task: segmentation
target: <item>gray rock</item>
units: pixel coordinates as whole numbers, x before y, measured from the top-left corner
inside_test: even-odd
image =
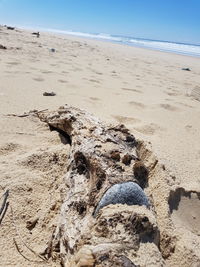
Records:
[[[140,205],[140,206],[144,205],[148,207],[149,203],[147,197],[141,187],[137,184],[133,182],[123,182],[125,183],[116,184],[110,187],[105,193],[101,199],[95,211],[94,215],[96,215],[100,209],[110,204],[119,204],[136,205]]]

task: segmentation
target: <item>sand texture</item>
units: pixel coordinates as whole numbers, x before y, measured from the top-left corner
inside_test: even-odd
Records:
[[[60,256],[57,248],[53,251],[46,250],[63,217],[63,203],[67,187],[66,176],[75,151],[63,132],[49,131],[50,114],[57,113],[60,106],[79,108],[88,112],[101,120],[102,126],[124,124],[135,138],[142,141],[138,143],[134,160],[129,158],[120,158],[119,170],[124,167],[126,173],[132,170],[137,156],[148,169],[148,182],[141,185],[150,202],[150,208],[142,206],[110,205],[102,208],[96,218],[89,216],[92,208],[88,208],[85,215],[78,216],[70,210],[71,217],[67,218],[67,223],[71,222],[69,229],[66,224],[64,232],[70,234],[71,245],[74,241],[73,235],[80,235],[79,227],[83,225],[83,234],[79,239],[78,245],[66,253],[69,257],[64,259],[65,266],[109,266],[114,261],[116,266],[170,266],[195,267],[200,266],[200,144],[200,60],[197,58],[154,51],[86,39],[44,33],[38,38],[29,31],[19,30],[8,30],[4,27],[0,27],[0,173],[0,197],[9,189],[9,206],[0,226],[0,267],[23,266],[60,266]],[[147,233],[151,230],[149,239],[144,240],[136,230],[143,217],[148,219]],[[104,149],[107,152],[117,148],[106,145]],[[108,188],[103,187],[100,191],[101,197]],[[44,96],[44,92],[56,94],[53,96]],[[111,156],[117,161],[119,156],[115,153]],[[98,204],[94,202],[90,206],[94,208]],[[185,71],[181,68],[190,68],[191,71]],[[128,181],[121,178],[116,182]],[[134,249],[127,245],[132,242]],[[137,172],[133,172],[133,177],[137,177]],[[79,190],[83,181],[80,178]],[[46,116],[46,121],[42,120],[42,116]],[[0,208],[3,201],[3,196],[0,201]],[[106,178],[106,185],[110,184]],[[109,185],[115,184],[116,180]]]

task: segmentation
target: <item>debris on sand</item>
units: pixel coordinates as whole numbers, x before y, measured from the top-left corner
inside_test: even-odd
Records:
[[[8,48],[5,46],[0,44],[0,49],[2,49],[6,50]]]
[[[182,68],[182,70],[187,71],[191,71],[190,68]]]
[[[40,33],[38,32],[33,32],[32,35],[36,35],[38,39],[40,37]]]
[[[54,92],[45,92],[44,91],[43,96],[55,96],[57,94]]]
[[[15,27],[7,26],[7,30],[15,30]]]

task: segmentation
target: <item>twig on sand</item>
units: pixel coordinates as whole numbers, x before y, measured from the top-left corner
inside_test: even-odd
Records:
[[[2,215],[0,219],[0,225],[5,215],[9,205],[9,203],[8,201],[5,205],[5,209],[3,210]]]
[[[1,198],[3,198],[4,196],[4,198],[1,209],[0,210],[0,216],[2,212],[6,203],[7,199],[9,195],[9,190],[6,190],[6,191]]]
[[[44,110],[37,111],[34,113],[39,113],[49,110],[47,109],[42,109]]]
[[[21,252],[19,247],[14,237],[13,240],[13,241],[16,248],[20,255],[24,258],[30,262],[39,263],[37,264],[43,263],[43,262],[32,260],[27,257]]]
[[[19,238],[24,246],[36,256],[40,258],[43,261],[38,261],[32,260],[23,255],[23,254],[20,249],[15,238],[13,238],[13,240],[17,250],[20,254],[22,256],[27,260],[31,262],[34,262],[39,264],[42,263],[47,262],[47,260],[43,257],[37,253],[31,248],[26,244],[18,230],[15,222],[14,215],[12,207],[11,208],[11,215],[12,223],[15,229],[16,233],[16,234]]]
[[[21,117],[19,118],[27,117],[34,114],[38,115],[36,114],[49,110],[47,109],[42,109],[44,110],[36,111],[38,110],[31,111],[27,113],[21,114],[17,114],[13,113],[7,114],[4,116],[15,117]]]
[[[4,197],[2,205],[0,209],[0,225],[5,215],[9,205],[9,201],[8,203],[7,201],[9,194],[9,190],[6,190],[6,191],[3,195],[2,197]]]
[[[53,241],[55,237],[55,230],[57,229],[54,229],[51,237],[46,248],[45,248],[43,252],[40,253],[40,255],[44,256],[47,260],[52,256],[53,248]]]
[[[19,115],[12,113],[14,114],[7,114],[4,116],[9,116],[12,117],[10,116],[17,117],[26,117],[30,115],[31,114],[25,114]]]

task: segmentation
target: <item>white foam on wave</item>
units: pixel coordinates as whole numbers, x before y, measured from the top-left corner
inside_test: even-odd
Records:
[[[111,41],[121,42],[122,40],[122,38],[113,36],[109,34],[101,33],[85,33],[81,32],[67,31],[62,30],[48,29],[42,29],[42,30],[55,33],[71,35],[76,36],[89,38],[96,39],[101,39]]]
[[[162,41],[146,40],[131,39],[130,41],[133,45],[145,47],[165,51],[179,53],[183,54],[196,56],[200,56],[200,46],[196,45],[187,44],[175,43]]]

